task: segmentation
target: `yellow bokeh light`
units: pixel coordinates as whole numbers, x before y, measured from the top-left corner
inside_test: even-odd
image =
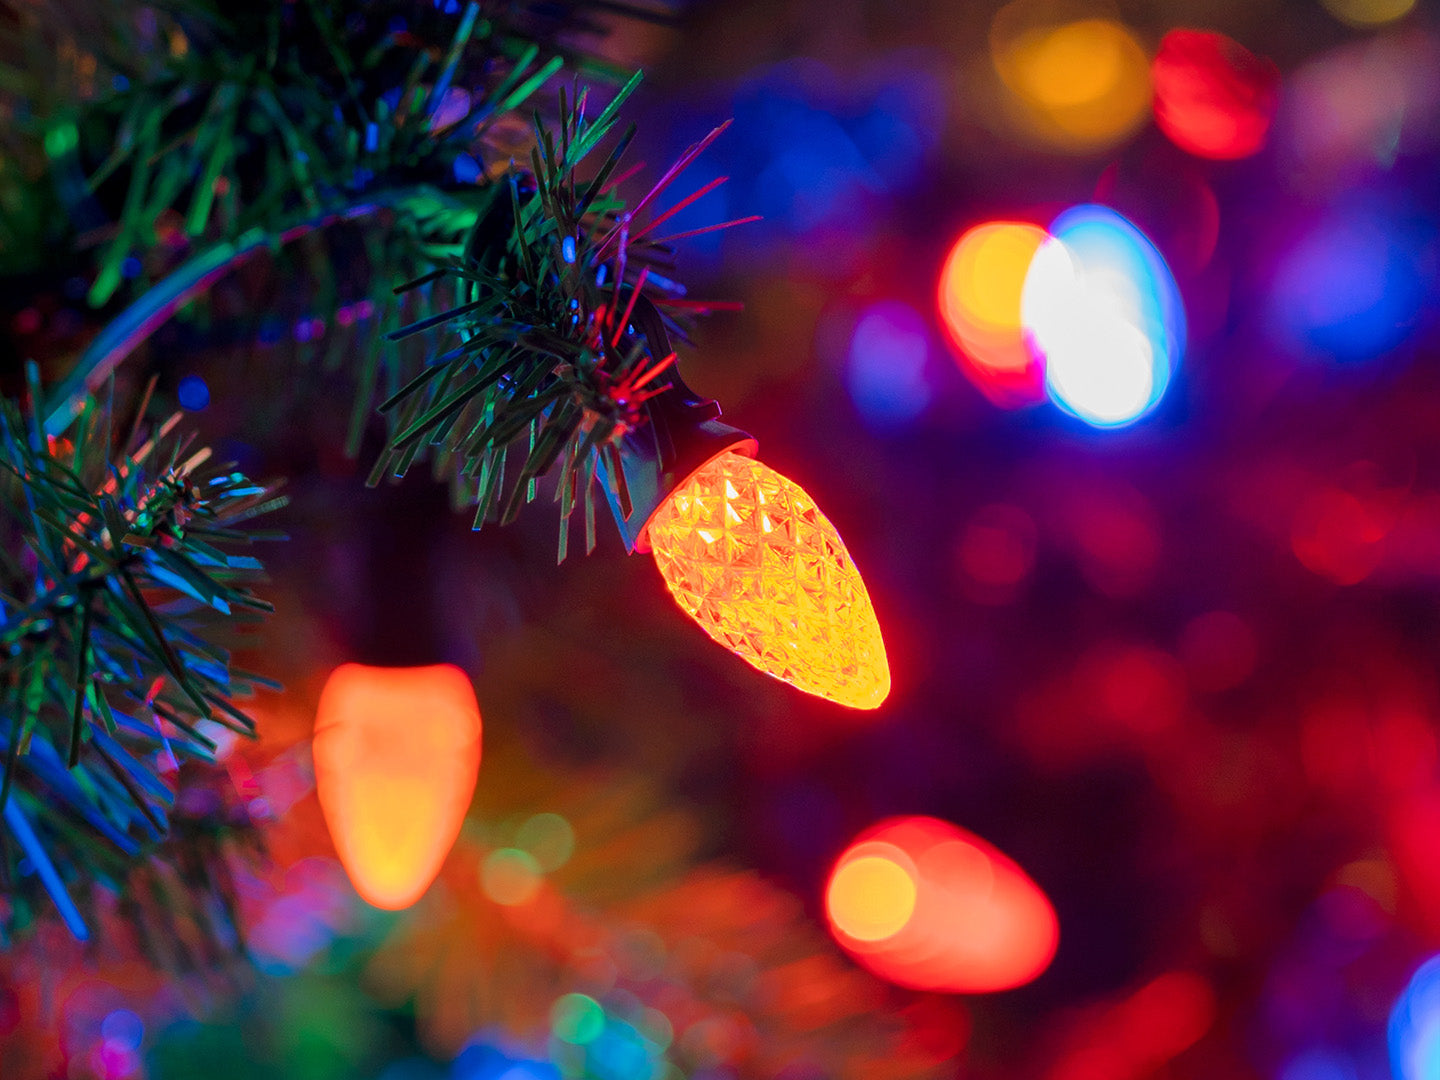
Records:
[[[540,867],[534,858],[526,852],[510,848],[494,850],[486,857],[481,867],[481,881],[483,890],[490,899],[502,905],[515,906],[529,902],[538,892],[542,883]]]
[[[827,912],[837,928],[856,940],[874,942],[894,936],[906,925],[915,910],[917,891],[915,879],[910,872],[896,861],[881,855],[865,855],[843,863],[832,876],[826,895]]]
[[[1050,143],[1067,149],[1088,150],[1114,143],[1134,130],[1146,118],[1151,97],[1149,58],[1133,34],[1123,25],[1111,19],[1087,18],[1054,25],[1033,26],[1011,33],[1004,32],[1006,22],[1003,9],[992,32],[992,59],[998,74],[1013,96],[1033,133]]]
[[[1378,26],[1397,20],[1410,13],[1416,7],[1416,0],[1321,0],[1325,8],[1342,21],[1355,26],[1364,27]]]
[[[850,707],[873,710],[885,700],[892,684],[879,625],[865,585],[835,528],[800,487],[762,463],[731,451],[712,459],[670,495],[648,524],[647,538],[662,576],[679,605],[714,639],[757,668],[800,689]]]
[[[938,296],[941,318],[952,339],[980,369],[982,388],[988,389],[993,376],[1023,377],[1034,365],[1034,359],[1025,343],[1021,317],[1021,296],[1032,258],[1048,237],[1045,231],[1034,225],[1017,222],[992,222],[972,227],[954,245],[941,273]]]
[[[1021,43],[1012,56],[1018,89],[1033,101],[1050,108],[1059,109],[1085,105],[1103,98],[1123,76],[1123,50],[1127,37],[1111,23],[1101,20],[1085,20],[1049,31],[1038,33]]]
[[[963,294],[968,312],[978,321],[990,325],[1011,328],[1020,326],[1020,294],[1032,257],[1046,236],[1038,227],[1019,224],[994,224],[979,227],[966,234],[956,252],[957,267],[952,282]]]

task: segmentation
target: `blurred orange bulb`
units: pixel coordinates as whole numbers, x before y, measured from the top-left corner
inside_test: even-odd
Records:
[[[1059,148],[1086,151],[1112,144],[1133,131],[1144,119],[1150,103],[1149,61],[1143,48],[1126,26],[1109,19],[1089,18],[1056,25],[1042,23],[1023,26],[1029,19],[1029,6],[1021,1],[999,11],[992,26],[991,47],[994,68],[1023,111],[1035,135]]]
[[[1027,344],[1021,320],[1021,300],[1025,279],[1035,254],[1048,237],[1045,230],[1030,224],[1015,222],[992,222],[970,228],[958,239],[947,258],[940,277],[938,302],[941,320],[954,344],[960,349],[969,375],[981,390],[1001,404],[1044,400],[1043,373],[1037,357]]]
[[[708,462],[670,495],[647,524],[646,537],[666,585],[680,606],[715,640],[758,669],[808,692],[853,708],[876,709],[886,698],[892,684],[879,624],[865,586],[837,531],[802,488],[757,460],[729,450]]]
[[[976,993],[1002,990],[1030,982],[1049,966],[1059,939],[1055,912],[1040,888],[1012,861],[980,838],[940,820],[923,816],[888,820],[864,832],[837,861],[826,889],[826,909],[834,937],[857,961],[881,977],[903,986],[934,991]]]
[[[350,663],[335,669],[320,696],[313,745],[317,794],[340,860],[360,896],[376,907],[398,911],[415,903],[433,881],[455,840],[474,791],[481,753],[481,721],[473,688],[464,673],[450,665],[388,669]]]

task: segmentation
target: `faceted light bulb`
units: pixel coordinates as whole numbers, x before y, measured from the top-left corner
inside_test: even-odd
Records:
[[[375,907],[397,910],[415,903],[433,881],[457,837],[474,792],[481,753],[481,721],[474,691],[466,674],[449,664],[411,668],[381,668],[349,663],[332,672],[320,696],[313,745],[317,794],[339,858],[358,893]]]
[[[892,685],[881,630],[865,586],[837,531],[802,488],[762,463],[732,451],[713,458],[667,498],[648,523],[647,536],[661,574],[675,600],[714,639],[758,669],[805,691],[850,707],[873,710],[886,699]]]

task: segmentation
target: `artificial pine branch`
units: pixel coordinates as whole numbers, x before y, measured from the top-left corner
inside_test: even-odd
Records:
[[[249,737],[254,725],[233,702],[265,681],[233,670],[224,642],[271,609],[250,588],[263,577],[259,560],[230,550],[264,537],[240,526],[282,502],[273,489],[210,462],[210,453],[176,432],[178,415],[146,430],[141,423],[113,457],[109,407],[91,399],[62,438],[43,434],[37,417],[10,401],[0,402],[0,645],[7,677],[0,679],[0,747],[5,755],[0,801],[13,840],[0,855],[11,916],[43,889],[79,937],[88,932],[70,890],[100,883],[116,889],[163,848],[201,868],[213,862],[168,840],[176,794],[165,778],[189,760],[212,761],[219,728]]]
[[[689,149],[632,209],[612,191],[617,168],[635,132],[631,126],[583,180],[580,170],[614,130],[618,110],[638,83],[637,75],[592,120],[583,91],[568,105],[562,89],[558,135],[537,115],[531,170],[492,184],[462,253],[398,291],[448,282],[457,305],[400,328],[391,337],[445,330],[451,347],[431,355],[417,374],[379,407],[395,417],[389,443],[370,479],[402,475],[425,450],[435,450],[438,470],[447,472],[465,500],[476,505],[476,528],[491,516],[507,524],[535,494],[537,480],[558,467],[557,501],[561,503],[560,559],[567,553],[569,517],[584,503],[588,551],[595,546],[592,479],[602,464],[612,465],[620,439],[645,422],[645,402],[671,387],[665,377],[676,357],[668,347],[671,332],[683,335],[684,327],[661,309],[703,310],[706,305],[683,301],[684,288],[653,269],[669,265],[668,239],[653,236],[663,222],[720,183],[706,186],[662,213],[641,214],[728,125],[722,125]],[[508,449],[526,441],[517,474],[507,478]],[[603,469],[612,483],[623,484],[623,469]],[[614,494],[623,507],[628,497],[621,489]]]
[[[561,517],[560,558],[568,549],[569,519],[584,505],[587,551],[595,547],[593,479],[598,473],[623,486],[623,471],[613,467],[618,441],[645,421],[644,402],[668,387],[668,335],[684,328],[666,313],[704,311],[668,276],[672,237],[656,237],[662,223],[721,182],[710,183],[661,214],[652,204],[724,128],[693,146],[631,210],[615,193],[632,126],[593,168],[590,160],[614,132],[620,108],[639,83],[638,72],[593,117],[587,114],[589,91],[559,92],[558,131],[536,112],[527,170],[503,165],[479,186],[454,182],[454,163],[462,151],[486,157],[488,124],[522,105],[559,68],[559,57],[538,65],[539,46],[531,42],[485,91],[467,95],[464,117],[442,116],[461,59],[478,32],[480,4],[468,5],[428,87],[417,74],[433,66],[422,50],[411,64],[397,110],[380,97],[373,111],[389,120],[383,128],[365,118],[367,156],[354,157],[359,137],[312,139],[288,168],[273,160],[262,173],[289,187],[292,215],[201,251],[152,288],[97,337],[61,385],[46,429],[67,423],[82,388],[93,388],[160,322],[249,255],[332,224],[382,214],[372,260],[375,283],[409,270],[414,280],[397,290],[419,300],[409,307],[424,314],[390,336],[395,339],[452,337],[449,348],[425,349],[419,358],[384,348],[361,352],[349,446],[355,450],[384,366],[391,392],[381,408],[390,418],[390,441],[370,477],[402,476],[415,461],[432,456],[437,474],[450,476],[458,505],[476,504],[476,526],[491,517],[508,523],[536,493],[539,478],[556,469]],[[312,85],[315,95],[360,103],[374,90],[357,74],[312,0],[313,29],[329,42]],[[300,136],[275,130],[265,152],[283,154]],[[271,19],[267,48],[285,40]],[[637,332],[631,322],[638,310],[650,330]],[[508,448],[523,439],[529,445],[513,456]],[[344,107],[334,105],[334,119],[344,125]],[[623,488],[612,493],[622,507],[628,502]],[[274,105],[260,110],[279,123]],[[287,200],[260,198],[271,207]]]
[[[484,147],[498,169],[519,146],[513,113],[562,66],[606,79],[617,72],[582,46],[605,28],[596,16],[608,7],[585,0],[471,0],[462,6],[379,0],[361,5],[337,0],[258,0],[249,4],[180,0],[148,5],[112,0],[44,0],[11,11],[17,48],[0,50],[0,94],[10,91],[30,152],[19,160],[45,161],[77,233],[102,243],[90,302],[102,305],[122,286],[124,262],[165,244],[239,236],[360,198],[368,191],[418,183],[453,185],[456,159]],[[0,224],[17,224],[2,211]]]
[[[484,518],[512,519],[546,474],[557,473],[563,559],[571,514],[583,504],[588,549],[595,544],[594,482],[598,472],[623,485],[617,441],[645,420],[645,401],[667,388],[668,336],[684,328],[666,313],[705,310],[668,277],[669,238],[654,236],[666,219],[714,185],[658,214],[652,204],[720,130],[692,148],[631,210],[614,193],[631,128],[595,163],[639,77],[633,75],[592,118],[588,92],[559,93],[556,119],[515,117],[562,68],[610,74],[571,42],[598,29],[592,14],[627,5],[477,0],[449,15],[415,3],[263,0],[243,5],[176,0],[148,9],[112,0],[76,16],[95,26],[93,55],[70,43],[58,53],[90,79],[79,100],[47,102],[26,124],[74,232],[94,240],[93,303],[118,295],[127,261],[141,259],[140,294],[84,351],[43,411],[6,408],[0,432],[0,644],[12,653],[0,699],[5,819],[20,846],[0,858],[5,898],[24,901],[36,880],[15,878],[23,862],[79,934],[83,917],[67,891],[77,882],[118,885],[144,859],[162,881],[181,881],[166,867],[208,865],[176,824],[161,759],[205,758],[212,723],[248,735],[252,726],[230,699],[249,688],[215,639],[262,608],[245,585],[259,566],[222,549],[252,535],[231,527],[273,501],[270,492],[235,474],[209,474],[168,422],[110,464],[109,409],[88,398],[156,327],[249,257],[348,221],[362,234],[365,261],[358,269],[332,261],[307,283],[313,294],[335,296],[340,277],[369,289],[378,309],[409,316],[395,336],[422,347],[356,349],[357,396],[348,445],[356,448],[374,397],[385,394],[391,436],[372,479],[400,474],[425,457]],[[41,38],[62,33],[70,0],[46,0],[17,17]],[[22,63],[0,49],[0,95],[21,87],[46,49],[29,48]],[[0,246],[8,242],[4,181],[0,171]],[[479,183],[461,174],[468,159]]]
[[[95,339],[61,383],[45,426],[51,431],[68,422],[82,393],[97,390],[117,364],[159,324],[243,260],[330,225],[379,215],[380,224],[367,224],[371,294],[381,308],[391,284],[475,254],[479,220],[513,171],[513,159],[530,153],[543,182],[513,249],[532,286],[545,286],[550,259],[531,254],[529,246],[568,233],[581,241],[580,255],[613,257],[616,287],[637,284],[626,272],[627,248],[641,248],[622,226],[603,253],[586,241],[586,227],[616,222],[624,207],[607,188],[629,133],[583,191],[576,191],[574,170],[612,129],[618,107],[635,87],[634,75],[596,120],[586,122],[584,93],[569,106],[561,92],[559,157],[537,112],[537,133],[515,125],[516,115],[562,67],[604,76],[614,71],[572,43],[602,30],[596,12],[654,18],[644,8],[580,0],[564,3],[471,2],[451,16],[411,3],[344,4],[334,0],[215,7],[193,0],[177,0],[128,29],[142,38],[132,58],[113,48],[101,54],[106,66],[127,72],[123,88],[51,113],[44,138],[58,190],[69,193],[73,216],[93,214],[98,200],[114,207],[90,293],[92,303],[104,303],[121,286],[123,264],[157,249],[203,245],[146,292]],[[525,463],[524,489],[563,450],[567,485],[574,487],[579,448],[567,437],[576,422],[600,427],[595,452],[636,420],[633,386],[586,388],[597,378],[626,377],[625,362],[591,374],[580,357],[577,405],[545,420],[498,417],[491,444],[533,427],[537,451]],[[393,348],[362,352],[349,444],[355,450],[385,367],[390,391],[409,377],[406,358]],[[548,311],[558,293],[541,289],[530,313],[556,323],[553,343],[538,331],[514,347],[556,351],[573,361],[574,311]],[[127,4],[104,4],[95,36],[102,43],[125,39]],[[393,471],[419,454],[406,430],[380,471]],[[456,170],[463,160],[489,182],[477,188]],[[428,287],[414,297],[410,308],[434,312]],[[59,177],[89,172],[88,185],[58,184]],[[47,0],[51,18],[68,10],[67,0]],[[590,321],[600,301],[586,295],[582,317]],[[332,279],[314,283],[319,295],[337,295]],[[566,279],[562,301],[587,290]],[[448,315],[415,324],[411,330],[450,322]],[[638,363],[644,349],[627,342],[626,353]],[[499,512],[508,520],[518,505],[511,500]],[[536,136],[547,159],[535,157]]]

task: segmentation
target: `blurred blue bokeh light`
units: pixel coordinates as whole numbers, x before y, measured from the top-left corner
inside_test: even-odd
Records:
[[[930,403],[932,394],[927,374],[930,351],[928,330],[923,319],[915,309],[900,301],[882,301],[867,308],[857,320],[851,335],[845,372],[846,384],[856,408],[867,425],[882,430],[901,426],[917,418]]]
[[[202,377],[192,374],[181,379],[177,387],[177,397],[182,408],[191,411],[199,411],[205,409],[210,403],[210,392],[207,384]]]
[[[841,76],[816,59],[795,59],[761,70],[739,84],[716,114],[734,116],[735,127],[687,170],[682,189],[686,193],[724,175],[729,182],[671,219],[667,231],[681,232],[756,213],[767,221],[765,230],[753,230],[742,242],[747,253],[757,245],[787,250],[795,237],[825,230],[844,231],[851,242],[864,235],[882,204],[915,184],[937,144],[944,117],[943,89],[929,65],[894,56],[879,73]],[[725,255],[731,238],[723,231],[685,241],[687,254]],[[694,138],[693,115],[682,132],[675,132],[673,154]]]
[[[477,1039],[462,1049],[451,1064],[449,1080],[561,1080],[561,1071],[553,1064],[504,1050],[483,1039]]]
[[[1389,1021],[1388,1038],[1392,1073],[1396,1080],[1440,1080],[1440,955],[1425,962],[1414,974],[1393,1005]]]
[[[1434,296],[1435,229],[1432,223],[1377,199],[1353,200],[1329,212],[1284,256],[1277,270],[1271,300],[1271,318],[1277,330],[1296,349],[1317,352],[1344,363],[1373,359],[1403,344],[1418,327],[1426,305]]]

